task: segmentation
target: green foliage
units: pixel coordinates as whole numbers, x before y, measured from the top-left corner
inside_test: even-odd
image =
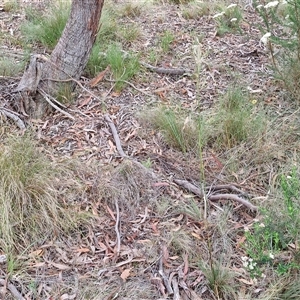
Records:
[[[4,144],[1,145],[0,160],[0,248],[12,253],[15,251],[20,252],[30,246],[42,243],[46,237],[51,237],[60,232],[66,232],[75,225],[76,214],[72,211],[67,210],[63,204],[59,200],[59,191],[55,188],[56,180],[60,177],[59,172],[42,153],[36,150],[34,142],[28,134],[27,136],[6,139]]]
[[[126,55],[118,45],[114,44],[109,47],[106,54],[106,59],[107,63],[110,67],[113,73],[114,78],[116,81],[115,90],[120,91],[125,84],[125,81],[129,80],[138,73],[140,66],[139,61],[137,56],[132,54],[126,53]]]
[[[300,253],[297,247],[299,243],[300,225],[300,203],[299,199],[300,191],[300,182],[299,175],[294,168],[289,176],[282,176],[280,182],[280,187],[283,197],[283,202],[281,206],[274,202],[270,208],[262,209],[263,221],[254,223],[253,228],[249,231],[245,232],[246,240],[245,248],[249,257],[244,258],[244,265],[250,272],[252,276],[260,276],[265,265],[272,265],[277,271],[279,275],[290,271],[300,269]],[[288,262],[277,258],[277,254],[287,249],[289,244],[293,244],[297,246],[294,251],[292,260]]]
[[[264,5],[261,4],[257,1],[253,2],[257,12],[263,20],[264,26],[261,30],[264,35],[261,40],[261,43],[269,50],[272,62],[272,67],[275,77],[284,83],[284,87],[291,97],[296,101],[300,101],[299,93],[300,89],[299,75],[300,59],[300,16],[299,12],[300,8],[300,2],[297,0],[290,0],[288,1],[273,1]]]
[[[240,31],[239,25],[243,18],[241,10],[236,4],[231,4],[221,12],[213,16],[217,23],[217,34],[221,36],[222,36],[227,33],[231,32]]]
[[[4,56],[0,58],[0,76],[14,76],[21,72],[23,70],[24,66],[24,61],[17,61],[17,62],[13,59],[12,59]]]
[[[43,14],[39,11],[35,10],[30,7],[26,10],[26,16],[27,20],[22,24],[21,31],[25,38],[26,42],[38,42],[49,49],[53,49],[56,45],[60,37],[68,19],[70,10],[70,1],[58,1],[51,4],[47,10]]]
[[[259,136],[263,130],[265,121],[262,115],[255,112],[255,106],[248,100],[250,100],[240,88],[230,88],[221,101],[216,115],[210,119],[210,123],[212,132],[208,135],[210,136],[209,140],[212,141],[221,147],[231,148],[243,142],[245,142],[252,138]]]
[[[176,111],[172,108],[160,107],[160,108],[149,111],[147,113],[144,117],[151,123],[151,125],[159,129],[163,134],[167,142],[171,145],[185,153],[189,151],[196,150],[198,153],[198,149],[201,145],[202,148],[203,140],[199,141],[199,137],[203,135],[198,133],[203,131],[202,125],[204,125],[200,122],[193,120],[191,116],[185,116],[184,111]]]
[[[174,34],[167,30],[161,35],[160,40],[160,45],[164,53],[165,52],[169,52],[170,50],[171,45],[174,41],[175,39]]]
[[[20,5],[19,4],[17,0],[6,0],[8,1],[4,1],[4,3],[3,8],[5,12],[13,12],[18,10]]]
[[[210,14],[212,7],[212,3],[210,2],[205,2],[191,1],[186,5],[182,5],[181,8],[183,17],[187,19],[196,19],[203,16],[208,15]]]
[[[234,274],[228,267],[223,265],[222,261],[213,262],[211,260],[209,264],[205,263],[201,263],[199,267],[203,272],[208,283],[209,288],[213,291],[217,299],[231,300],[236,298],[235,286],[234,281]]]

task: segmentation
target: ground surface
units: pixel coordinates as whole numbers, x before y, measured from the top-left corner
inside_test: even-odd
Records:
[[[141,54],[141,61],[149,63],[147,53],[157,47],[159,36],[166,30],[171,31],[175,37],[168,52],[159,56],[155,66],[166,68],[183,68],[195,73],[195,58],[192,50],[196,39],[202,40],[198,50],[203,53],[203,60],[199,74],[201,86],[197,92],[195,76],[175,76],[159,74],[145,68],[119,93],[113,92],[113,83],[109,75],[95,87],[89,87],[87,78],[82,78],[81,82],[88,90],[78,87],[76,101],[66,109],[76,120],[69,119],[58,111],[40,120],[27,120],[34,129],[41,148],[54,161],[77,158],[88,166],[99,166],[92,179],[82,171],[81,176],[86,183],[90,198],[83,199],[78,197],[87,211],[92,211],[97,218],[88,229],[67,237],[59,237],[31,250],[22,267],[11,278],[11,282],[26,299],[220,299],[209,286],[207,276],[200,266],[213,258],[223,262],[227,270],[234,273],[235,297],[226,299],[256,299],[264,290],[268,282],[252,280],[242,265],[244,229],[252,224],[256,213],[235,201],[225,199],[208,203],[205,209],[203,200],[176,183],[174,179],[184,180],[200,186],[199,161],[193,153],[183,153],[167,145],[160,133],[141,120],[137,113],[158,105],[176,105],[191,111],[210,111],[233,83],[249,89],[262,105],[282,110],[285,105],[267,70],[268,53],[260,43],[261,32],[253,25],[258,21],[255,11],[241,3],[244,19],[241,25],[241,32],[229,33],[221,37],[217,35],[216,23],[212,16],[215,12],[192,19],[183,18],[180,6],[163,1],[149,5],[138,17],[120,17],[120,24],[135,23],[141,30],[141,36],[127,48]],[[279,166],[259,164],[255,159],[242,161],[234,173],[227,167],[228,152],[216,151],[208,147],[203,150],[206,184],[214,193],[214,187],[225,184],[224,193],[236,194],[232,186],[238,189],[238,195],[247,194],[247,199],[255,205],[259,205],[257,198],[264,199],[268,192],[268,184],[274,177],[273,168]],[[0,11],[0,23],[3,37],[0,51],[18,57],[22,51],[11,37],[19,36],[18,26],[24,17],[21,9],[17,12]],[[11,92],[20,78],[3,76],[0,83],[0,105],[10,109],[15,109]],[[124,151],[129,159],[120,156],[105,113],[112,120],[117,130]],[[7,266],[0,264],[1,270],[0,278],[6,279]],[[102,194],[92,192],[96,185],[104,186]],[[6,290],[4,299],[12,299],[11,292]],[[116,7],[127,4],[119,0]],[[151,162],[150,168],[140,166]]]

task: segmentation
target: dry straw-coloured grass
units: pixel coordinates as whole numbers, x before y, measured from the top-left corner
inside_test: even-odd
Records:
[[[14,137],[6,138],[1,146],[0,159],[0,210],[2,213],[0,215],[0,246],[3,251],[8,249],[15,250],[19,253],[33,246],[44,242],[75,227],[79,217],[69,205],[59,189],[59,182],[68,182],[65,170],[62,165],[56,166],[49,161],[45,155],[38,150],[36,144],[28,134],[22,137]]]

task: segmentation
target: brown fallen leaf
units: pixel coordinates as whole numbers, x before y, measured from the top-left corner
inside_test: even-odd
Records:
[[[105,70],[101,71],[98,75],[91,80],[89,84],[91,88],[92,87],[93,87],[97,85],[101,80],[102,82],[102,80],[107,72],[110,70],[110,66],[107,66]]]
[[[121,273],[120,277],[123,279],[124,283],[129,276],[130,276],[130,272],[132,268],[128,268],[130,269],[126,269]]]

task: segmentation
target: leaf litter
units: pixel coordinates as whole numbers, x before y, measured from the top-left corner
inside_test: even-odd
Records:
[[[195,80],[188,76],[181,77],[147,71],[147,82],[135,78],[134,87],[129,85],[120,93],[113,92],[113,83],[107,79],[109,68],[101,72],[90,82],[90,89],[99,99],[82,89],[75,102],[67,108],[75,119],[71,120],[56,112],[43,120],[34,120],[31,124],[35,130],[41,146],[52,160],[77,159],[86,166],[86,170],[78,169],[79,175],[86,185],[87,193],[80,208],[92,212],[93,217],[89,225],[67,236],[56,238],[28,251],[27,257],[22,257],[24,271],[11,275],[10,286],[0,281],[1,292],[7,300],[14,294],[12,286],[21,292],[22,299],[214,299],[208,288],[207,281],[198,263],[200,259],[208,262],[211,251],[216,258],[226,254],[237,269],[242,267],[238,259],[243,253],[241,246],[244,235],[237,229],[247,227],[253,221],[253,213],[237,204],[232,204],[233,210],[229,212],[227,232],[223,233],[218,224],[226,206],[224,199],[210,207],[210,217],[206,220],[199,218],[204,213],[193,215],[189,209],[197,199],[195,195],[175,184],[173,178],[181,178],[194,182],[199,182],[199,170],[196,158],[186,156],[168,147],[163,141],[159,133],[145,127],[136,115],[137,111],[154,103],[168,103],[178,98],[182,107],[201,110],[210,109],[234,79],[233,72],[240,72],[239,84],[246,84],[252,92],[264,94],[267,105],[275,105],[280,98],[268,97],[275,91],[269,92],[270,81],[266,67],[268,60],[267,53],[258,45],[260,32],[250,25],[257,21],[255,15],[250,9],[244,11],[247,22],[243,29],[243,34],[228,34],[222,37],[216,36],[215,24],[210,16],[203,16],[198,19],[183,19],[177,5],[163,2],[151,7],[140,16],[135,16],[134,21],[139,24],[143,33],[142,40],[132,44],[132,50],[143,53],[157,45],[157,36],[167,30],[174,32],[175,38],[170,51],[161,57],[156,66],[160,68],[176,68],[193,70],[195,63],[190,51],[195,35],[204,37],[198,47],[204,54],[203,63],[199,76],[204,81],[200,92],[201,102],[197,98]],[[209,150],[204,149],[203,160],[209,182],[228,183],[221,158]],[[236,174],[244,180],[240,185],[251,194],[263,195],[266,190],[257,188],[258,170],[245,174]],[[1,77],[1,105],[7,108],[13,108],[11,96],[7,91],[15,84],[14,80]],[[118,151],[109,126],[104,117],[107,112],[115,125],[127,158],[122,157]],[[8,34],[11,25],[18,35],[18,22],[11,22],[9,13],[0,9],[1,29]],[[148,157],[152,163],[151,168],[156,175],[155,179],[145,168],[140,168],[134,161],[144,162]],[[238,280],[248,286],[255,284],[240,268]],[[6,280],[7,261],[2,258],[0,278]],[[19,49],[8,43],[7,47],[18,53]],[[138,90],[148,90],[149,98]],[[125,17],[120,21],[125,23],[131,20]],[[96,171],[88,173],[91,165]]]

